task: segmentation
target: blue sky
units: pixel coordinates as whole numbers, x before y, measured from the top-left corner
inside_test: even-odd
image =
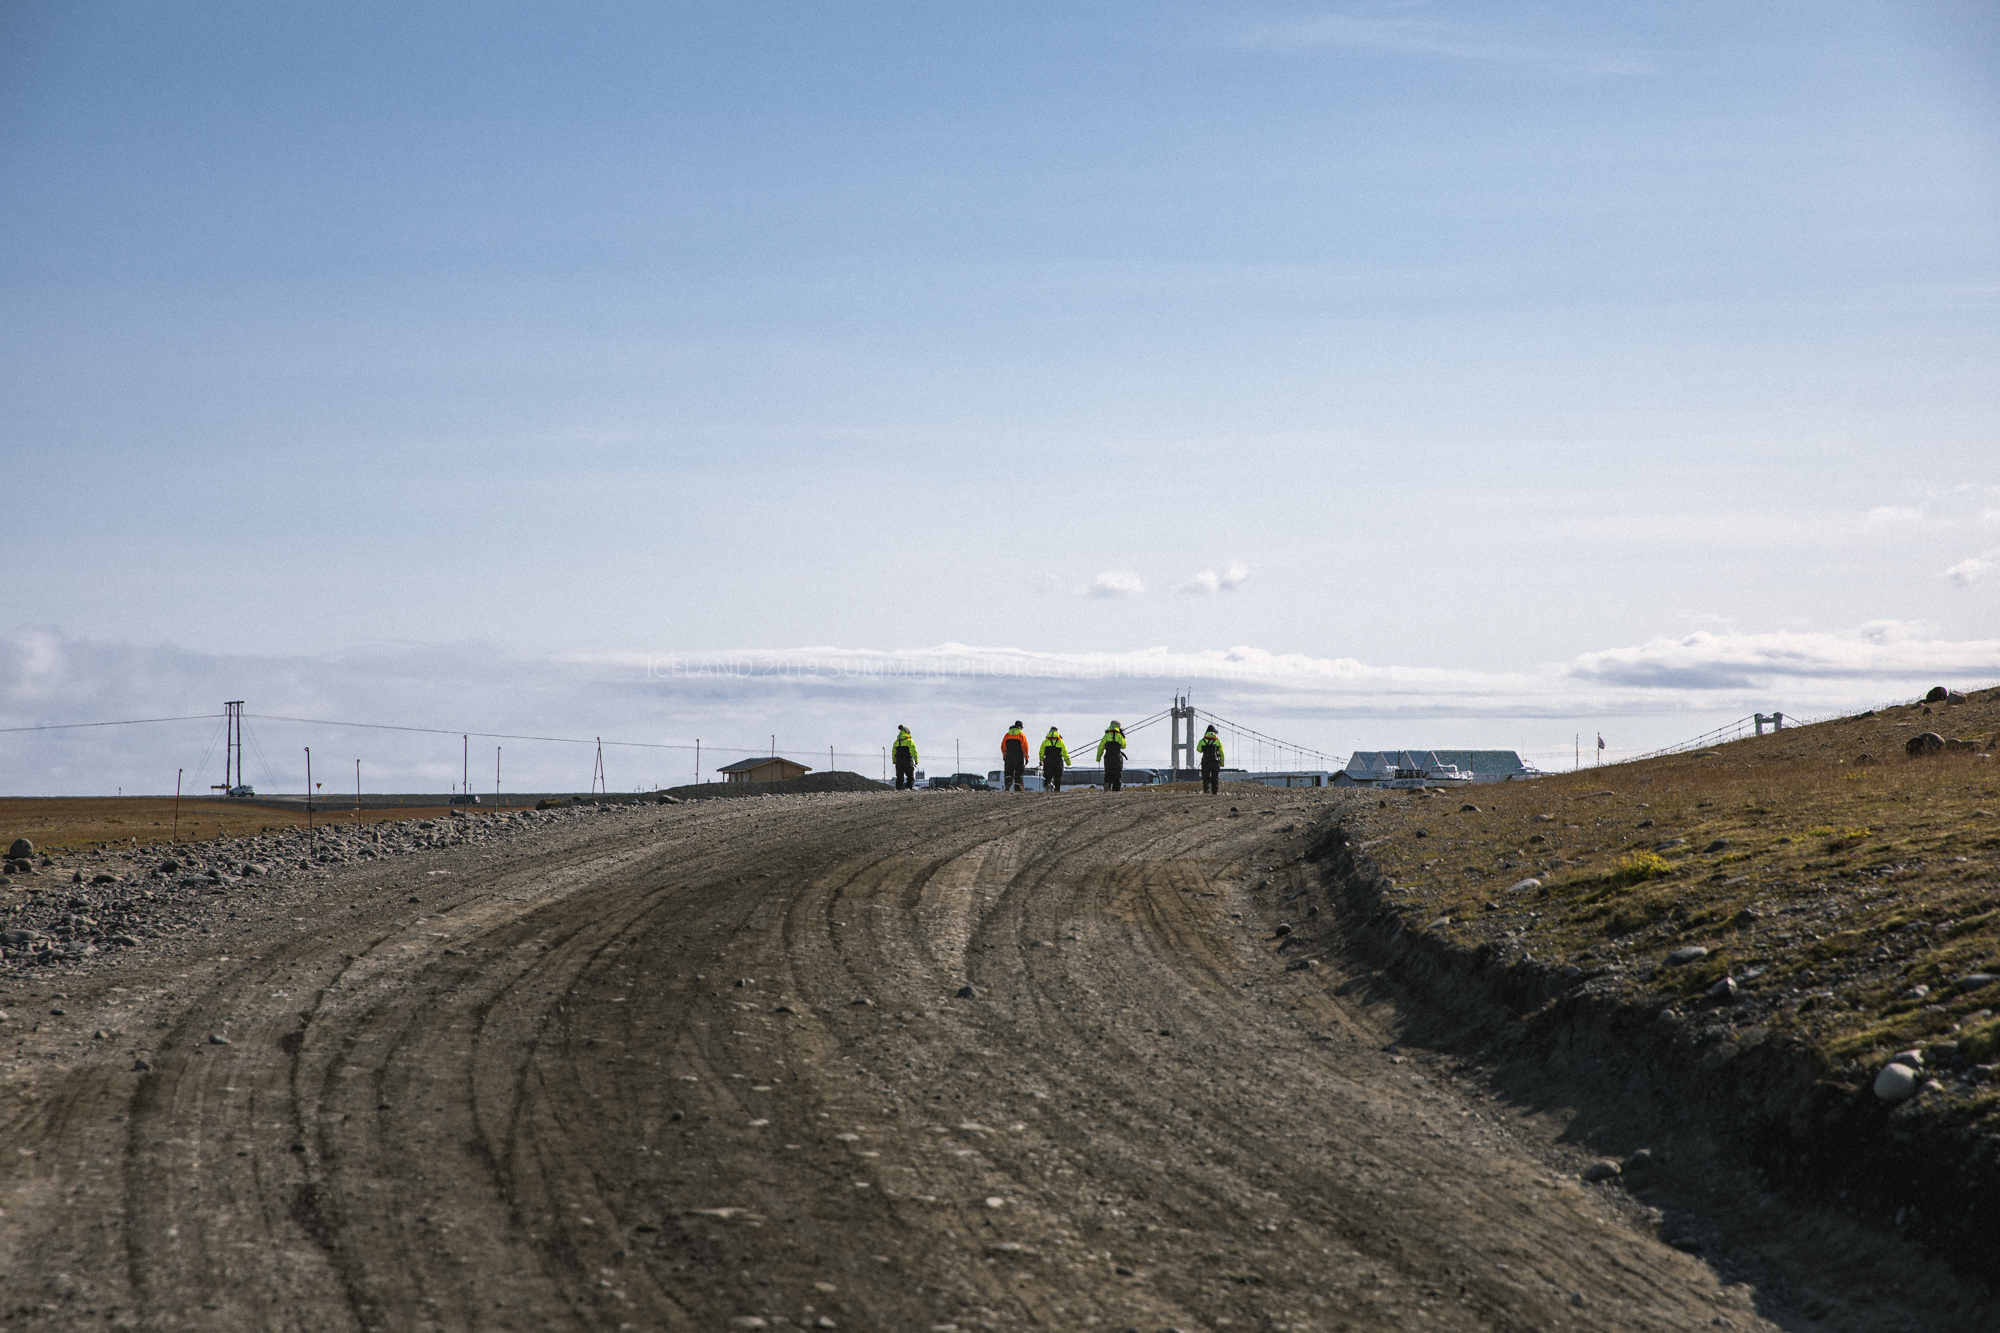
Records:
[[[983,728],[984,696],[925,701],[888,682],[843,713],[748,692],[723,705],[618,672],[664,654],[988,647],[1029,654],[1257,652],[1483,681],[1418,711],[1311,695],[1248,699],[1309,744],[1566,744],[1578,727],[1663,744],[1740,708],[1864,703],[1937,671],[2000,681],[1992,640],[2000,557],[2000,20],[1980,4],[1613,5],[11,5],[0,11],[0,454],[10,494],[0,722],[24,726],[153,696],[119,671],[168,657],[195,705],[248,693],[246,662],[293,662],[264,688],[296,691],[318,662],[509,662],[465,721],[466,680],[396,699],[413,720],[531,731],[574,661],[602,663],[573,721],[695,733],[708,709],[760,734],[759,710],[861,753],[896,708],[935,704],[932,731]],[[1802,668],[1641,699],[1500,683],[1572,679],[1593,654],[1707,653],[1719,667],[1791,642]],[[323,705],[372,719],[385,702],[360,673]],[[989,701],[1006,720],[1060,701],[1014,686]],[[41,750],[0,762],[15,789],[53,771]]]

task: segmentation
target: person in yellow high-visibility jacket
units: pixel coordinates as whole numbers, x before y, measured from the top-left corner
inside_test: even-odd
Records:
[[[1105,790],[1115,792],[1122,791],[1122,771],[1127,749],[1126,737],[1118,720],[1112,720],[1097,746],[1097,757],[1104,766]]]
[[[1204,794],[1219,794],[1219,775],[1224,762],[1224,747],[1215,726],[1211,724],[1197,745],[1203,790]]]
[[[1003,791],[1023,791],[1025,771],[1030,752],[1030,742],[1025,732],[1023,722],[1019,720],[1004,734],[1001,746],[1004,774]]]
[[[918,751],[911,733],[907,726],[900,726],[891,748],[891,757],[896,770],[895,790],[914,789],[914,769],[919,760]]]
[[[1057,728],[1052,726],[1042,742],[1040,752],[1045,788],[1050,791],[1060,792],[1065,768],[1072,761],[1065,742]]]

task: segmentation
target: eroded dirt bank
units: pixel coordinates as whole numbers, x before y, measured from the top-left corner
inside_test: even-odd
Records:
[[[1289,971],[1273,922],[1328,903],[1302,853],[1343,807],[1333,792],[1212,799],[1135,793],[1122,797],[826,796],[621,810],[491,845],[340,868],[292,905],[270,899],[207,959],[131,957],[81,976],[19,979],[7,1031],[20,1043],[5,1077],[0,1313],[31,1325],[336,1329],[501,1328],[1193,1329],[1979,1327],[1982,1316],[1941,1272],[1907,1252],[1878,1304],[1811,1300],[1829,1265],[1801,1252],[1770,1291],[1731,1283],[1657,1235],[1657,1219],[1616,1189],[1581,1187],[1558,1135],[1566,1109],[1496,1097],[1471,1068],[1388,1046],[1396,1015],[1340,996],[1338,963]],[[1779,1207],[1745,1181],[1737,1206]]]

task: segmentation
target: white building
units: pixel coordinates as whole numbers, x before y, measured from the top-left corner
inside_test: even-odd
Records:
[[[1458,786],[1519,780],[1542,775],[1524,762],[1514,750],[1405,750],[1395,751],[1354,752],[1346,766],[1334,778],[1334,785],[1391,786]]]

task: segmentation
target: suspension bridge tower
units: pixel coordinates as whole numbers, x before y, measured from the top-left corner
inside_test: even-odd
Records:
[[[246,783],[243,767],[242,746],[243,700],[225,702],[226,716],[225,772],[224,790],[225,794]]]
[[[1176,696],[1171,709],[1172,744],[1172,781],[1180,781],[1182,767],[1193,770],[1196,766],[1195,715],[1189,696]],[[1186,728],[1183,734],[1183,720]],[[1186,761],[1183,766],[1183,753]]]

